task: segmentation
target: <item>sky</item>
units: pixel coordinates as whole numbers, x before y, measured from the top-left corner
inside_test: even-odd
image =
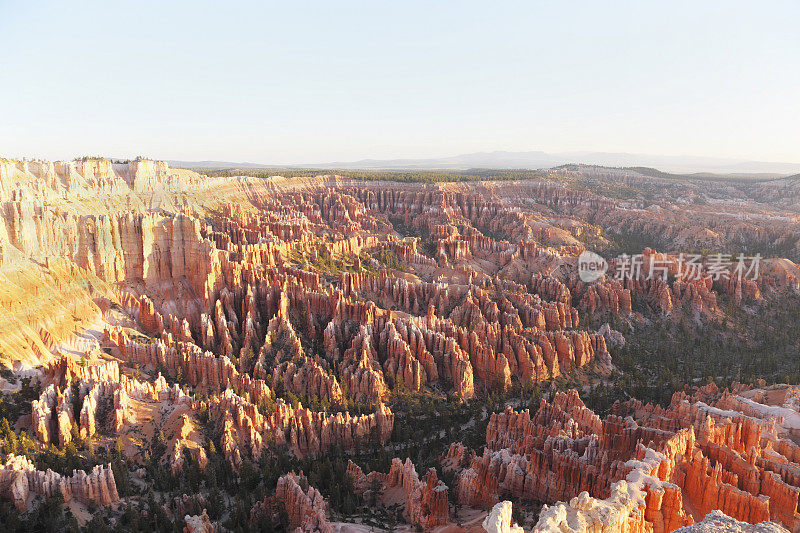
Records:
[[[719,157],[767,161],[800,162],[800,7],[799,1],[525,1],[521,2],[421,1],[151,1],[0,1],[0,156],[66,159],[83,155],[292,164],[408,157],[437,157],[481,151],[598,151]]]

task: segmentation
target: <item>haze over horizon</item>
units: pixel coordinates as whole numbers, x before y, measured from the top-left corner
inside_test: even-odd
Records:
[[[479,169],[538,169],[555,167],[567,164],[595,165],[605,167],[652,167],[662,171],[689,174],[693,173],[786,175],[800,173],[800,163],[752,161],[737,159],[694,156],[669,156],[665,155],[578,151],[574,152],[550,153],[539,151],[511,152],[507,151],[492,151],[430,158],[364,159],[356,161],[335,161],[299,164],[272,164],[268,162],[205,160],[197,161],[168,160],[174,166],[198,169],[244,168],[296,168],[319,169],[402,170],[456,170]]]
[[[554,3],[485,5],[479,3],[381,5],[356,3],[318,4],[309,9],[286,4],[234,2],[223,9],[211,2],[75,3],[48,2],[6,5],[0,23],[0,66],[8,81],[0,90],[4,120],[0,132],[1,156],[61,159],[94,154],[116,157],[146,156],[185,161],[218,160],[293,165],[364,160],[427,159],[491,151],[600,152],[800,163],[800,101],[796,97],[800,83],[800,44],[793,25],[800,15],[799,4],[787,1],[758,6],[742,2],[600,5],[584,1],[567,6]]]

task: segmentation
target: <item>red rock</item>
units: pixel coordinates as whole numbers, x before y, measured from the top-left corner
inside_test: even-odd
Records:
[[[277,444],[287,444],[297,456],[317,455],[335,444],[347,449],[353,448],[359,440],[365,442],[374,439],[382,444],[391,436],[394,420],[391,409],[380,403],[373,414],[354,417],[347,413],[328,414],[301,408],[295,409],[281,400],[277,400],[275,411],[267,417],[261,414],[256,406],[227,389],[212,406],[213,415],[223,424],[223,451],[235,467],[242,461],[240,447],[244,446],[254,458],[259,458],[264,439],[271,439]]]
[[[11,498],[19,510],[24,511],[27,507],[27,498],[30,491],[46,498],[58,493],[62,495],[65,502],[75,499],[86,504],[109,505],[119,500],[111,465],[96,465],[88,475],[84,470],[74,471],[72,476],[66,477],[49,470],[45,472],[35,470],[33,464],[24,457],[9,454],[5,463],[0,468],[0,495]]]
[[[351,461],[348,464],[347,472],[353,483],[355,490],[362,495],[375,487],[379,487],[381,493],[396,487],[402,488],[406,498],[404,505],[404,515],[408,522],[426,528],[431,528],[447,524],[449,519],[448,487],[438,479],[435,469],[430,469],[421,481],[412,463],[409,458],[404,462],[398,458],[394,458],[389,472],[385,474],[374,472],[364,475],[361,469]]]
[[[334,529],[327,521],[326,516],[327,505],[322,495],[314,488],[308,485],[308,481],[292,472],[279,478],[276,489],[276,499],[282,502],[289,518],[289,529],[297,528],[303,532],[333,533]],[[301,483],[307,486],[306,491],[301,487]]]

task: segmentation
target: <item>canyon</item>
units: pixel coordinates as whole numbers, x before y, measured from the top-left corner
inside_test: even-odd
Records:
[[[596,167],[562,167],[525,180],[426,183],[355,179],[331,174],[311,177],[210,176],[142,158],[122,163],[88,158],[66,162],[0,160],[0,381],[8,424],[1,427],[0,497],[21,514],[56,496],[86,525],[93,515],[116,521],[133,515],[152,528],[170,521],[193,531],[276,529],[329,532],[398,526],[455,531],[628,531],[633,532],[706,531],[711,523],[800,531],[800,380],[790,354],[775,360],[755,380],[742,377],[753,369],[738,361],[718,363],[739,373],[734,376],[691,375],[678,386],[661,382],[647,369],[672,364],[641,348],[663,331],[665,346],[747,346],[762,337],[736,330],[736,323],[774,312],[774,325],[795,323],[790,315],[800,286],[800,215],[774,182],[697,184]],[[598,250],[607,257],[611,270],[591,282],[581,278],[580,256]],[[634,253],[638,263],[626,276],[615,276],[624,255]],[[699,262],[687,264],[686,257],[710,248],[720,256],[715,263],[707,252]],[[749,256],[747,272],[737,271],[737,253]],[[158,491],[159,501],[148,501],[139,491]]]

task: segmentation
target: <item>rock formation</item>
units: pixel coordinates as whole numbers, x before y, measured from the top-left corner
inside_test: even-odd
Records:
[[[382,496],[385,492],[395,487],[401,488],[405,494],[404,515],[408,522],[426,528],[431,528],[447,524],[449,517],[448,488],[443,482],[438,479],[435,469],[430,469],[422,479],[420,479],[412,462],[407,458],[404,463],[398,458],[394,458],[388,473],[371,472],[365,475],[361,469],[351,461],[348,465],[348,472],[357,493],[363,495],[368,491],[378,490]]]
[[[297,456],[316,455],[335,444],[351,450],[359,441],[364,443],[373,442],[377,444],[385,442],[391,434],[395,417],[387,406],[379,404],[373,414],[368,415],[352,416],[348,413],[327,414],[304,409],[301,404],[295,409],[281,399],[277,400],[275,410],[268,416],[264,416],[256,406],[228,389],[217,398],[211,409],[214,417],[221,426],[223,451],[235,467],[241,462],[242,448],[255,458],[259,458],[265,441],[271,441],[279,445],[287,445]]]
[[[283,505],[289,518],[289,528],[297,532],[310,533],[314,532],[325,533],[333,533],[334,529],[326,520],[326,503],[323,497],[315,488],[308,486],[308,481],[293,472],[278,478],[276,497]],[[304,491],[301,484],[307,486]]]
[[[756,524],[752,524],[738,521],[718,511],[712,511],[701,521],[691,526],[686,526],[675,531],[679,533],[784,533],[788,530],[772,522],[764,522]]]
[[[120,447],[132,460],[144,463],[141,434],[161,444],[158,460],[176,477],[207,466],[217,448],[238,474],[244,464],[288,449],[296,458],[319,457],[335,446],[351,452],[390,441],[395,417],[388,404],[409,395],[467,401],[508,390],[545,390],[548,398],[534,414],[509,408],[490,416],[482,451],[454,442],[443,456],[443,469],[456,480],[447,488],[433,468],[420,476],[410,460],[394,459],[388,473],[364,473],[353,462],[348,471],[358,492],[402,493],[405,521],[427,529],[451,524],[448,491],[463,505],[492,510],[483,526],[490,531],[513,531],[506,497],[546,502],[535,531],[673,531],[719,509],[735,520],[756,523],[770,520],[799,531],[800,453],[793,439],[800,437],[800,390],[794,388],[704,387],[677,393],[667,408],[629,400],[601,419],[573,392],[551,394],[550,381],[565,377],[590,386],[616,375],[610,351],[625,344],[623,333],[657,320],[695,327],[723,323],[731,308],[750,311],[800,288],[800,229],[793,208],[781,195],[794,187],[786,182],[699,184],[661,179],[632,170],[571,166],[543,172],[540,179],[435,184],[364,181],[334,176],[310,178],[211,178],[144,158],[122,163],[85,158],[61,162],[0,160],[0,366],[24,370],[38,389],[29,414],[9,424],[36,437],[38,450],[95,440]],[[0,472],[0,494],[24,510],[30,492],[105,506],[118,500],[112,472],[106,465],[68,476],[36,471],[26,458],[9,456]],[[273,515],[275,500],[285,505],[294,529],[330,532],[323,496],[296,474],[281,477],[275,498],[255,506],[250,516]],[[660,247],[642,249],[628,277],[608,274],[589,284],[579,278],[578,257],[585,249],[613,250],[609,234]],[[693,249],[786,251],[790,259],[769,258],[750,276],[737,276],[735,257],[722,269],[707,256],[691,266],[680,251]],[[214,530],[207,517],[196,508],[183,514],[188,532]],[[631,191],[625,201],[602,191]],[[614,270],[625,258],[609,259]]]
[[[208,516],[205,509],[203,509],[203,514],[190,516],[188,514],[184,519],[187,527],[183,528],[184,533],[216,533],[217,529],[208,518]]]
[[[504,501],[496,504],[491,510],[484,520],[482,526],[487,533],[523,533],[523,528],[516,525],[512,525],[512,503],[509,501]]]
[[[95,466],[89,474],[82,470],[74,471],[72,476],[66,477],[50,470],[43,472],[35,469],[32,463],[24,457],[9,454],[4,464],[0,465],[0,495],[11,500],[20,511],[26,511],[28,496],[31,492],[46,497],[59,493],[66,502],[74,499],[87,504],[106,505],[119,501],[115,480],[110,464]]]
[[[614,406],[616,414],[602,420],[584,406],[576,393],[556,393],[552,403],[543,401],[535,416],[509,409],[491,416],[486,432],[486,447],[481,455],[469,454],[462,444],[453,444],[443,458],[444,466],[458,470],[456,494],[461,503],[478,507],[496,506],[505,495],[557,504],[544,507],[534,531],[623,531],[671,531],[689,524],[716,509],[733,519],[754,524],[772,520],[792,531],[800,527],[797,504],[800,493],[794,473],[799,449],[789,438],[799,418],[794,388],[786,387],[770,390],[743,390],[738,385],[731,391],[706,386],[689,395],[676,393],[668,409],[632,401]],[[760,403],[767,400],[780,405]]]
[[[202,515],[186,515],[184,519],[186,524],[184,529],[184,533],[215,533],[219,530],[210,521],[204,508]]]

